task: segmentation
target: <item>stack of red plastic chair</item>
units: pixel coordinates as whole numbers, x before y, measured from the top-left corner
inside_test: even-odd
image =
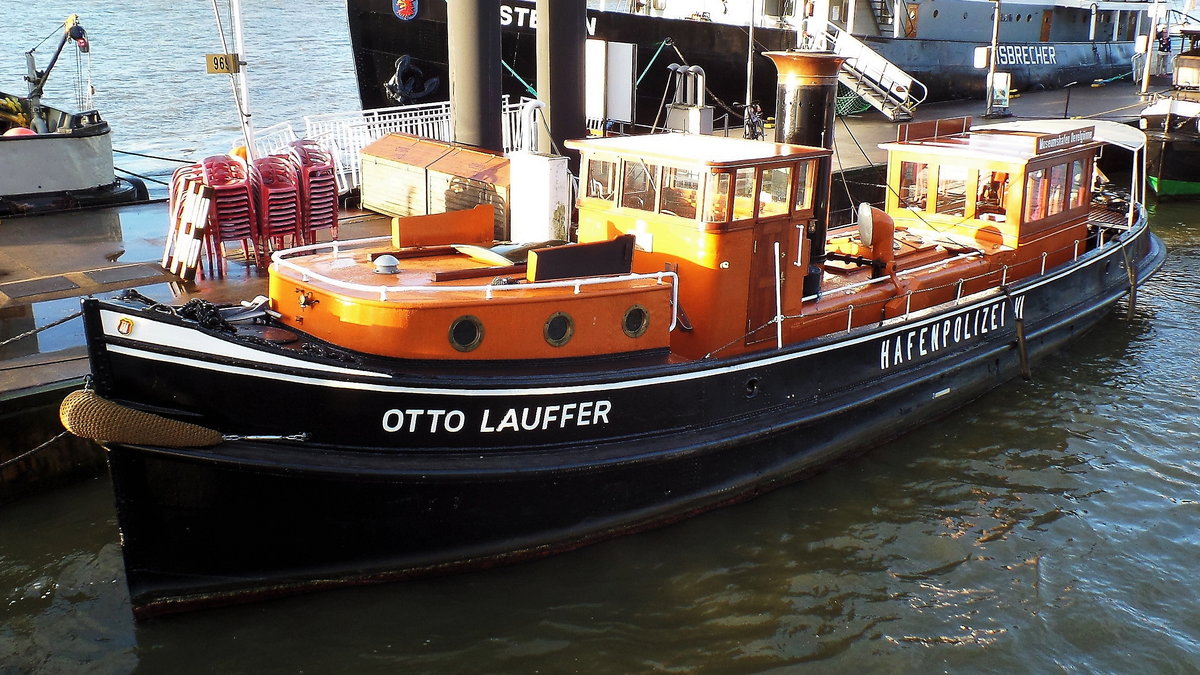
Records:
[[[273,155],[254,160],[254,188],[257,200],[260,250],[265,252],[298,245],[302,242],[300,189],[296,166],[289,157]],[[285,244],[284,239],[291,238],[290,244]]]
[[[206,185],[213,189],[214,196],[210,211],[209,245],[211,254],[215,253],[218,262],[214,269],[223,270],[225,241],[240,241],[248,259],[252,258],[257,266],[262,263],[257,254],[256,245],[259,238],[256,209],[251,189],[252,184],[250,172],[244,160],[226,155],[207,157],[201,163],[202,177]]]
[[[302,237],[306,243],[315,243],[317,229],[331,229],[333,238],[337,239],[338,215],[338,192],[333,155],[314,141],[305,139],[289,143],[289,152],[292,159],[298,167],[302,210]]]

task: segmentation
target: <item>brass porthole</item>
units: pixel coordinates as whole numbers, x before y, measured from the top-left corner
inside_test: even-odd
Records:
[[[562,346],[568,342],[572,337],[574,332],[574,324],[572,318],[567,314],[563,312],[555,312],[546,321],[544,325],[544,335],[545,339],[551,346],[558,347]]]
[[[648,328],[649,324],[649,317],[648,312],[642,305],[633,305],[626,310],[622,322],[622,328],[624,333],[631,338],[636,338],[642,336]]]
[[[449,341],[454,348],[461,352],[468,352],[477,348],[483,340],[484,330],[482,323],[475,315],[465,315],[457,318],[451,323],[449,331]]]

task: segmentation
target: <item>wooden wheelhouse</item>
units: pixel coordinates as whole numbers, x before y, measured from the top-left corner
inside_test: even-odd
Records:
[[[756,329],[769,323],[777,313],[794,314],[800,311],[811,253],[807,233],[818,216],[814,209],[819,160],[832,152],[814,147],[685,134],[662,135],[569,141],[567,145],[583,153],[578,240],[599,241],[626,234],[635,236],[634,270],[646,273],[670,269],[680,275],[680,312],[685,326],[671,337],[673,353],[697,359],[721,347],[735,351],[772,338],[772,332]]]
[[[1094,166],[1100,143],[1096,141],[1094,127],[1081,123],[1078,128],[1052,133],[977,130],[966,134],[970,118],[903,125],[897,143],[884,145],[889,151],[888,185],[894,187],[886,197],[886,211],[899,223],[912,223],[947,234],[950,238],[968,238],[975,245],[993,250],[1014,249],[1036,237],[1074,223],[1083,226],[1091,201]]]

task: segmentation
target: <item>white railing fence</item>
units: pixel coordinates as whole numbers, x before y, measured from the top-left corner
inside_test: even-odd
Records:
[[[361,187],[361,152],[364,147],[389,133],[405,133],[448,142],[452,141],[452,127],[449,101],[356,111],[318,114],[304,117],[304,138],[315,141],[332,153],[337,167],[336,176],[339,194]],[[288,143],[298,139],[290,122],[284,122],[255,132],[255,145],[260,157],[286,151]],[[512,103],[506,95],[502,103],[502,129],[504,152],[515,150],[520,134],[520,107],[528,98]],[[588,127],[595,132],[605,127],[601,120],[588,119]]]
[[[448,142],[452,141],[452,127],[449,101],[367,110],[305,116],[305,137],[331,149],[338,165],[337,177],[339,192],[344,193],[361,186],[361,152],[364,147],[389,133],[405,133]],[[506,95],[502,104],[503,145],[506,151],[512,150],[520,103],[510,103]]]

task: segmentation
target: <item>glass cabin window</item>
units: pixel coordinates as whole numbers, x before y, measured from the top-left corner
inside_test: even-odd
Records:
[[[981,218],[987,220],[1001,221],[1005,220],[1006,210],[1005,206],[1009,184],[1009,174],[1005,172],[980,170],[977,178],[976,218]]]
[[[588,161],[587,178],[587,187],[586,196],[596,198],[611,200],[614,195],[616,183],[616,166],[615,162],[604,160],[592,159]]]
[[[658,171],[658,166],[640,161],[628,161],[625,165],[622,188],[621,206],[636,209],[653,211],[655,207],[656,184]]]
[[[1028,222],[1045,218],[1045,186],[1046,180],[1045,169],[1039,169],[1028,174],[1026,186],[1026,204],[1024,220]]]
[[[794,210],[806,210],[811,208],[812,193],[813,191],[808,181],[808,177],[810,173],[809,169],[811,162],[801,162],[795,167],[796,179],[794,194],[795,199]]]
[[[789,202],[791,189],[792,167],[788,166],[779,168],[765,169],[762,176],[762,183],[759,195],[759,217],[768,217],[781,215],[789,213]]]
[[[966,208],[966,193],[967,169],[960,166],[944,165],[939,168],[938,175],[938,186],[936,208],[937,213],[955,216],[965,216]]]
[[[754,208],[757,201],[755,193],[756,174],[754,168],[743,168],[736,171],[734,187],[734,207],[733,220],[739,220],[748,219],[753,217]]]
[[[659,209],[661,213],[692,219],[696,218],[697,210],[697,204],[700,188],[700,174],[698,170],[684,168],[664,167],[663,172],[663,186]]]
[[[926,206],[928,187],[928,165],[923,163],[903,161],[901,165],[900,188],[900,207],[905,208],[924,210]]]
[[[1069,187],[1067,180],[1067,164],[1060,164],[1049,168],[1047,211],[1047,215],[1053,215],[1062,212],[1066,207],[1066,200]]]
[[[1071,207],[1075,208],[1083,206],[1088,203],[1090,196],[1090,192],[1087,188],[1088,182],[1087,177],[1088,175],[1087,164],[1083,159],[1076,160],[1071,163],[1071,174],[1070,201]]]
[[[727,173],[711,173],[709,177],[705,198],[703,220],[711,222],[724,222],[728,220],[728,204],[730,195],[731,175]]]

